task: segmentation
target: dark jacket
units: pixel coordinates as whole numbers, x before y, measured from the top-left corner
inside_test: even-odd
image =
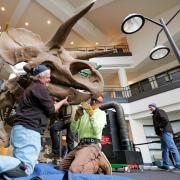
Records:
[[[162,135],[162,131],[161,132],[160,128],[164,129],[162,130],[167,132],[173,133],[173,130],[168,118],[167,114],[164,110],[157,108],[156,109],[156,110],[152,112],[153,114],[153,122],[156,134],[160,136]]]
[[[51,98],[47,89],[40,81],[33,81],[28,88],[24,91],[23,96],[18,107],[16,111],[16,116],[15,125],[22,125],[27,128],[31,129],[38,132],[42,134],[48,124],[48,117],[55,112],[54,105],[52,98]]]

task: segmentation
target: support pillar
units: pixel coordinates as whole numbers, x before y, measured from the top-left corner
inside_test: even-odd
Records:
[[[131,92],[129,88],[127,77],[126,72],[124,68],[120,68],[118,71],[118,75],[121,87],[122,87],[123,91],[122,90],[123,97],[130,97],[131,96]]]

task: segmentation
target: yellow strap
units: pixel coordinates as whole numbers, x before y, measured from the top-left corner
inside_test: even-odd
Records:
[[[5,32],[7,32],[9,28],[9,25],[10,24],[6,23],[3,30]]]

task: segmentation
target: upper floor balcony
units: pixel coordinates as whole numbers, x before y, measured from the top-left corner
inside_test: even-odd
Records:
[[[66,50],[71,51],[79,51],[87,53],[94,52],[103,52],[103,51],[105,52],[111,50],[114,52],[106,54],[105,55],[101,55],[101,57],[108,57],[123,56],[132,56],[132,54],[129,49],[128,45],[115,45],[113,46],[103,46],[87,47],[80,47],[70,48],[66,48]]]
[[[147,78],[135,83],[125,87],[112,87],[104,88],[105,99],[106,103],[108,101],[116,101],[120,103],[125,103],[132,102],[138,100],[155,95],[161,93],[177,88],[180,88],[180,66],[174,68]]]

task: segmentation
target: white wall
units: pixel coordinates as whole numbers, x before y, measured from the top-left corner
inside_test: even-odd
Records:
[[[136,144],[148,142],[146,140],[146,137],[144,131],[142,122],[140,121],[135,120],[131,119],[132,120],[129,120],[131,131],[133,139],[133,143]],[[144,164],[145,163],[152,163],[151,157],[150,154],[148,145],[142,145],[138,146],[135,146],[139,148],[142,154]]]

